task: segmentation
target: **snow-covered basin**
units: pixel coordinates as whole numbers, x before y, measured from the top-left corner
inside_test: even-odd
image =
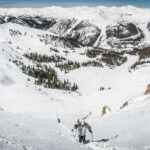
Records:
[[[54,149],[58,150],[63,149],[82,149],[89,148],[99,150],[104,149],[108,150],[117,149],[136,149],[140,150],[144,149],[148,149],[150,136],[149,120],[150,110],[150,103],[149,96],[144,96],[144,94],[146,87],[149,82],[150,66],[148,65],[130,73],[129,74],[128,69],[137,59],[137,57],[128,56],[128,61],[123,65],[114,69],[90,67],[85,68],[85,67],[71,71],[68,74],[58,71],[60,79],[68,78],[70,81],[75,82],[79,85],[79,93],[70,93],[63,91],[43,88],[34,84],[34,79],[22,73],[22,72],[16,65],[9,61],[9,59],[16,59],[22,56],[26,52],[28,48],[31,48],[31,52],[36,52],[44,54],[49,54],[49,47],[44,45],[37,37],[37,34],[44,34],[44,32],[35,29],[31,29],[27,27],[23,27],[19,25],[9,23],[0,26],[0,34],[4,36],[0,36],[0,116],[1,120],[0,125],[0,150],[10,149],[11,150],[31,150],[36,149],[45,150]],[[72,137],[71,129],[78,118],[81,118],[90,112],[88,111],[92,111],[92,115],[86,120],[92,127],[93,131],[94,141],[84,146],[77,143]],[[12,38],[9,33],[9,29],[20,30],[22,33],[27,32],[27,37],[18,36]],[[78,51],[74,54],[68,54],[68,59],[74,59],[80,61],[85,60],[85,56],[81,57],[78,57]],[[101,116],[102,107],[106,105],[109,106],[111,110],[106,116],[102,117]],[[120,111],[120,108],[125,101],[130,101],[129,106]],[[57,115],[61,120],[61,124],[57,124]],[[105,91],[99,91],[100,87],[105,87]],[[91,139],[91,135],[87,134],[87,139]],[[16,48],[18,44],[21,49],[17,50]],[[12,45],[8,44],[8,41],[12,41]],[[16,10],[13,9],[10,11],[16,13]],[[25,59],[25,63],[31,63]],[[85,10],[83,13],[87,15]],[[61,47],[59,51],[63,51]],[[107,90],[110,86],[111,90]],[[33,37],[31,40],[31,34]]]
[[[93,149],[104,149],[119,148],[123,147],[123,149],[144,149],[145,146],[149,146],[149,115],[150,111],[149,109],[150,101],[144,101],[145,97],[141,96],[144,91],[148,78],[147,74],[149,70],[147,68],[143,68],[131,74],[126,72],[126,75],[121,74],[117,76],[117,72],[104,72],[103,76],[103,85],[105,81],[109,81],[107,85],[111,86],[112,90],[109,91],[95,92],[90,91],[85,85],[85,90],[81,91],[82,97],[75,93],[68,94],[64,92],[57,90],[45,89],[40,86],[36,86],[24,79],[27,78],[18,69],[18,76],[22,75],[22,80],[20,81],[13,77],[14,83],[10,85],[1,85],[0,88],[1,93],[0,106],[5,110],[0,112],[3,121],[0,123],[1,136],[5,138],[4,142],[1,145],[10,149],[23,149],[22,146],[33,149],[38,149],[46,150],[53,147],[55,149],[81,149],[86,147],[82,147],[72,139],[71,130],[77,118],[85,116],[91,109],[93,113],[87,120],[88,123],[92,125],[94,138],[94,142],[85,145]],[[119,111],[121,104],[131,98],[136,103],[136,97],[140,97],[140,104],[134,106],[133,103],[129,110]],[[109,105],[113,112],[108,115],[103,117],[100,116],[102,106],[106,104]],[[97,91],[92,87],[93,81],[99,81],[97,77],[92,77],[92,73],[88,75],[94,80],[87,80],[91,83],[90,90]],[[63,124],[58,124],[56,118],[57,113],[58,114]],[[110,80],[109,76],[106,77],[107,73],[114,76],[114,81]],[[93,68],[93,70],[95,76],[97,70]],[[88,134],[86,139],[91,139],[90,135]],[[9,68],[13,68],[14,66],[10,64]],[[83,74],[88,72],[83,69]],[[81,77],[78,82],[82,83]],[[81,90],[84,84],[81,84]],[[5,143],[7,140],[10,144]],[[3,78],[4,74],[0,77]],[[83,76],[87,78],[89,77]]]

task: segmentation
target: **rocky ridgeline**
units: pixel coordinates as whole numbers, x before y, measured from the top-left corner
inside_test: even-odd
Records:
[[[52,41],[56,41],[56,44],[60,42],[63,46],[64,47],[69,47],[69,48],[85,46],[96,47],[101,47],[102,38],[103,40],[105,40],[108,45],[112,48],[125,48],[129,44],[133,46],[138,46],[139,42],[144,39],[144,34],[142,30],[134,24],[129,22],[127,22],[117,23],[113,25],[111,24],[107,26],[106,27],[106,39],[103,39],[104,35],[102,34],[101,29],[97,26],[91,23],[91,21],[87,20],[83,20],[79,21],[79,20],[74,18],[70,19],[49,17],[35,16],[36,17],[26,16],[22,15],[22,16],[15,17],[17,16],[0,16],[0,24],[8,23],[9,22],[18,24],[29,27],[51,32],[56,34],[59,36],[53,35],[40,36],[40,40],[44,42],[46,43],[44,44],[51,44]],[[147,26],[148,26],[149,29],[149,23]],[[117,19],[116,22],[118,22]]]
[[[135,24],[126,22],[121,22],[123,23],[118,23],[115,25],[111,25],[107,26],[106,31],[106,33],[108,41],[107,40],[108,45],[110,45],[113,49],[113,47],[121,49],[119,48],[126,48],[126,45],[130,44],[134,46],[137,46],[139,42],[143,39],[144,39],[144,35],[141,29],[137,27],[136,26]]]

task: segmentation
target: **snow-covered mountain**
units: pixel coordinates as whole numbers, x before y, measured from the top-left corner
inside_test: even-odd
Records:
[[[0,150],[67,150],[87,149],[100,150],[149,150],[150,126],[149,116],[150,112],[150,97],[149,92],[150,76],[150,9],[141,9],[130,6],[122,7],[82,7],[66,8],[58,7],[40,8],[8,9],[0,8],[0,116],[2,121],[0,123]],[[78,118],[82,118],[90,112],[88,111],[92,111],[92,115],[86,120],[92,127],[94,140],[84,145],[78,143],[74,137],[71,131]],[[91,135],[87,133],[87,139],[91,139]],[[61,123],[56,122],[59,116]],[[145,95],[146,87],[148,92]]]
[[[144,9],[136,8],[131,6],[116,8],[118,7],[103,7],[101,6],[96,8],[82,7],[69,8],[53,7],[37,9],[33,8],[21,9],[0,9],[0,22],[1,24],[9,22],[15,23],[34,28],[45,30],[59,35],[63,37],[67,37],[79,42],[84,46],[88,46],[114,48],[129,48],[147,45],[150,37],[149,27],[150,17],[150,9]]]

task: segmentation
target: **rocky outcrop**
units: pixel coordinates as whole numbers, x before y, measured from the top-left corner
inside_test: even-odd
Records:
[[[47,30],[53,33],[60,35],[64,35],[67,31],[71,29],[77,21],[77,20],[73,18],[74,19],[61,19],[56,21],[54,25],[53,23],[53,26],[50,26]]]
[[[58,34],[65,37],[72,39],[81,43],[82,45],[87,46],[93,46],[94,44],[97,40],[101,33],[101,30],[96,26],[90,23],[89,22],[88,20],[82,21],[79,22],[78,20],[73,18],[74,19],[65,19],[57,20],[57,22],[47,30],[53,33]]]
[[[111,112],[111,110],[107,105],[103,107],[102,110],[101,116],[104,116],[105,115],[109,112]]]
[[[115,47],[119,48],[121,45],[125,45],[129,44],[134,45],[138,45],[139,42],[144,38],[144,34],[142,33],[141,29],[137,27],[132,23],[121,23],[123,24],[119,23],[121,24],[117,24],[113,26],[107,26],[106,29],[107,42],[111,47]]]
[[[119,108],[122,109],[128,106],[129,104],[129,102],[127,100],[124,104],[123,102],[123,105]]]
[[[138,30],[134,24],[130,23],[126,24],[120,24],[113,26],[107,26],[106,32],[107,36],[107,38],[114,37],[119,39],[128,38],[130,37],[138,34]]]
[[[149,83],[145,92],[145,96],[146,95],[150,94],[150,85]]]
[[[29,16],[21,16],[17,17],[11,16],[0,16],[0,24],[2,24],[10,22],[26,26],[39,29],[47,29],[52,26],[56,23],[56,20],[53,18],[45,18],[38,16],[33,17]]]
[[[94,44],[97,40],[101,33],[101,30],[97,27],[91,24],[87,21],[82,21],[79,23],[73,28],[72,29],[67,35],[67,37],[69,37],[82,43],[83,45],[88,46],[93,46]]]

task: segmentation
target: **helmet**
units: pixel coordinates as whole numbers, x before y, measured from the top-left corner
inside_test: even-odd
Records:
[[[83,119],[78,119],[77,122],[77,124],[85,125],[83,124],[85,123]]]

